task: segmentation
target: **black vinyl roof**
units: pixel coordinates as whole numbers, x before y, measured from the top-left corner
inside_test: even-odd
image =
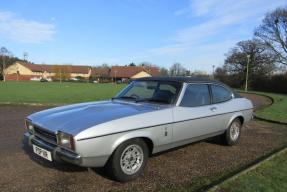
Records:
[[[211,80],[207,78],[195,77],[184,77],[178,76],[180,77],[146,77],[137,79],[134,81],[143,81],[141,80],[148,81],[169,81],[185,83],[201,82],[208,83],[217,83],[224,84],[220,82],[215,80]]]

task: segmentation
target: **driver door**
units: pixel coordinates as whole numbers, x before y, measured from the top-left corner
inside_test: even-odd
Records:
[[[188,84],[181,102],[179,106],[176,106],[173,110],[174,121],[173,130],[173,143],[184,144],[205,137],[215,132],[219,129],[222,124],[221,119],[217,117],[216,105],[211,105],[211,100],[209,88],[209,84]]]

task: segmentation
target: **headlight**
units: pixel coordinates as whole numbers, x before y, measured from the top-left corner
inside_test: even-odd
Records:
[[[74,143],[73,136],[69,134],[62,132],[59,131],[57,135],[57,144],[59,145],[73,150],[74,148]]]
[[[29,133],[33,134],[34,132],[34,127],[32,123],[28,120],[25,120],[26,129],[27,129]]]

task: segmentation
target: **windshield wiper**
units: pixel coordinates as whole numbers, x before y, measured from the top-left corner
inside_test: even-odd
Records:
[[[148,99],[141,99],[134,101],[137,102],[156,102],[161,103],[170,104],[170,102],[165,100],[155,99],[150,98]]]
[[[135,97],[127,96],[122,96],[120,97],[113,97],[112,100],[117,99],[131,99],[136,100],[136,98]]]

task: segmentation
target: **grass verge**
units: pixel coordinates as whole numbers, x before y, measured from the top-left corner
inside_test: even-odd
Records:
[[[25,103],[44,104],[66,104],[83,102],[109,99],[112,97],[127,84],[114,84],[110,83],[104,84],[80,83],[76,83],[64,82],[65,83],[51,82],[44,83],[38,82],[0,82],[0,103],[21,104]]]
[[[224,183],[217,191],[221,191],[230,192],[228,191],[236,192],[271,191],[277,192],[280,191],[285,192],[287,188],[287,150],[279,155],[268,161],[264,162],[256,168],[237,178],[228,182]]]
[[[261,117],[272,120],[276,121],[287,122],[287,95],[271,93],[261,92],[248,92],[250,93],[254,93],[263,94],[271,97],[274,99],[274,103],[270,106],[257,110],[256,113],[259,117]]]

